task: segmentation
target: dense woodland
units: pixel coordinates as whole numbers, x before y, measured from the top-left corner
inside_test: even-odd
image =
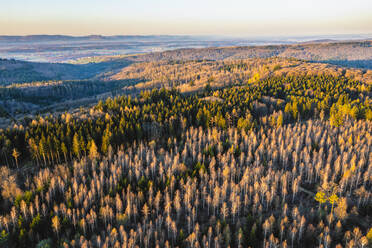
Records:
[[[331,75],[335,77],[343,77],[367,83],[372,83],[372,70],[365,70],[339,67],[321,63],[311,63],[303,60],[282,58],[275,58],[262,58],[235,60],[197,60],[187,61],[183,60],[163,61],[154,61],[142,63],[135,63],[122,69],[118,72],[111,75],[109,74],[105,77],[111,80],[137,80],[143,82],[134,86],[139,89],[148,89],[165,87],[170,88],[175,87],[182,92],[189,92],[201,90],[208,82],[213,87],[223,87],[250,82],[254,82],[260,79],[275,77],[292,76],[310,76]]]
[[[318,62],[325,61],[340,65],[354,66],[360,68],[367,68],[372,69],[371,59],[372,59],[372,40],[365,40],[363,41],[350,41],[334,42],[336,41],[307,43],[288,45],[245,46],[229,47],[216,48],[216,47],[196,49],[178,49],[170,51],[149,53],[149,54],[134,56],[130,58],[130,60],[142,62],[145,61],[149,62],[163,60],[167,61],[184,60],[235,60],[253,58],[269,58],[273,57],[290,58],[294,58],[302,60],[314,61]],[[114,56],[113,60],[117,59]]]
[[[367,84],[372,84],[372,70],[341,67],[324,63],[319,63],[290,58],[271,57],[267,58],[250,58],[244,55],[237,57],[245,59],[232,60],[235,56],[224,58],[229,54],[239,54],[250,50],[246,48],[228,48],[210,49],[216,53],[216,57],[209,56],[199,49],[173,51],[176,55],[177,60],[166,60],[174,56],[168,56],[170,52],[161,53],[158,61],[145,62],[155,54],[149,54],[133,56],[117,56],[113,58],[99,57],[90,63],[82,64],[54,64],[36,63],[5,60],[0,60],[0,78],[2,72],[13,71],[15,75],[13,79],[5,79],[5,85],[0,87],[0,129],[10,125],[13,121],[5,116],[11,116],[15,121],[23,119],[26,114],[33,118],[37,114],[42,114],[46,112],[70,111],[79,106],[97,103],[97,99],[126,94],[137,94],[141,91],[156,88],[165,88],[170,89],[175,88],[182,93],[200,92],[208,85],[214,89],[246,84],[273,77],[312,76],[331,75],[335,77],[344,77]],[[27,73],[25,67],[30,68],[36,73],[45,73],[44,81],[32,81],[36,78],[26,76],[33,82],[27,83],[17,77],[17,71]],[[186,60],[193,55],[205,55],[205,59],[195,60]],[[274,45],[271,49],[279,49]],[[77,80],[75,78],[84,78],[84,80]],[[75,80],[60,80],[68,78]]]
[[[178,136],[183,132],[180,127],[186,128],[190,126],[207,128],[216,126],[223,129],[243,126],[246,131],[267,122],[271,125],[287,123],[298,120],[305,120],[311,118],[329,118],[334,125],[341,125],[348,117],[355,120],[364,119],[371,120],[372,115],[370,94],[372,86],[344,78],[337,78],[330,76],[315,76],[311,77],[282,77],[270,78],[256,83],[241,87],[233,87],[214,91],[207,85],[203,93],[198,95],[183,95],[176,91],[156,90],[142,92],[139,98],[128,96],[124,96],[113,99],[109,97],[105,102],[101,101],[87,113],[74,118],[68,113],[58,116],[40,117],[32,120],[27,118],[20,124],[0,132],[1,157],[3,161],[11,161],[13,148],[20,152],[19,160],[32,158],[37,162],[45,164],[49,162],[65,162],[70,158],[78,158],[89,150],[92,140],[105,155],[109,145],[116,149],[120,147],[124,142],[130,142],[144,138],[152,140],[155,133],[161,137],[165,135]],[[71,148],[67,154],[66,149],[74,147],[74,140],[78,145],[80,152],[74,152]],[[218,100],[209,99],[210,95]],[[14,165],[14,161],[7,164]]]
[[[183,94],[177,89],[144,91],[138,96],[122,96],[101,101],[93,107],[74,114],[70,113],[26,119],[14,126],[0,131],[1,191],[1,222],[0,244],[5,247],[187,247],[342,247],[365,247],[372,245],[371,192],[372,169],[371,165],[372,125],[371,85],[363,82],[329,75],[273,76],[214,90],[209,81],[199,93]],[[224,67],[229,71],[236,68]]]
[[[36,104],[47,105],[53,103],[69,100],[79,99],[80,98],[98,95],[98,94],[111,91],[119,90],[123,87],[131,84],[132,82],[128,80],[126,81],[111,81],[107,83],[103,81],[84,80],[78,81],[61,81],[39,82],[24,84],[16,84],[6,87],[0,87],[0,96],[3,101],[21,101]]]
[[[93,79],[97,75],[109,69],[109,71],[118,67],[121,68],[129,64],[127,60],[120,61],[116,61],[116,63],[95,63],[82,65],[78,65],[63,63],[45,63],[21,61],[12,59],[0,59],[0,86],[7,86],[13,84],[19,84],[55,80],[53,81],[62,80],[76,80]]]

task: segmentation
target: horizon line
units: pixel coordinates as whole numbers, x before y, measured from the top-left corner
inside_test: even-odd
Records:
[[[327,34],[299,34],[277,35],[264,34],[260,35],[244,35],[222,34],[170,34],[172,33],[164,34],[150,34],[152,33],[146,34],[102,34],[96,33],[84,34],[74,35],[76,34],[56,33],[48,33],[26,34],[14,34],[16,35],[8,34],[0,34],[0,38],[5,36],[10,37],[16,37],[39,36],[56,36],[79,37],[86,37],[97,36],[101,37],[134,36],[194,36],[192,37],[198,36],[212,37],[210,36],[224,37],[270,37],[268,36],[275,37],[301,37],[324,36],[367,36],[372,35],[372,33],[337,33],[331,34],[333,33]]]

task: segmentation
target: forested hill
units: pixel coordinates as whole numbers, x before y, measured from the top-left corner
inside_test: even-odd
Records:
[[[331,75],[339,77],[345,77],[363,82],[367,84],[372,84],[372,70],[366,70],[342,67],[321,63],[312,63],[301,60],[280,58],[257,58],[253,59],[207,61],[203,60],[191,61],[167,61],[135,63],[111,74],[106,74],[104,78],[107,80],[138,80],[140,83],[134,86],[138,89],[150,89],[156,87],[166,87],[170,88],[174,87],[184,92],[198,91],[208,84],[213,87],[219,87],[249,83],[261,79],[279,76],[297,76],[324,75]]]
[[[35,162],[46,162],[45,158],[61,160],[60,153],[62,144],[72,148],[73,142],[73,136],[79,132],[79,142],[86,144],[80,148],[87,151],[89,140],[93,139],[103,153],[107,153],[107,148],[110,144],[117,148],[123,140],[135,140],[149,136],[146,131],[148,124],[161,132],[176,134],[179,126],[188,118],[188,125],[201,126],[207,128],[215,125],[221,128],[238,125],[238,119],[246,120],[247,110],[257,118],[279,112],[286,113],[286,119],[291,120],[305,119],[319,117],[322,111],[322,118],[329,116],[337,126],[343,123],[346,117],[357,120],[362,119],[371,120],[372,114],[370,93],[372,86],[358,81],[327,75],[318,76],[282,76],[269,78],[247,85],[218,90],[213,92],[211,87],[207,85],[198,95],[184,96],[173,90],[169,92],[163,89],[159,94],[153,88],[152,94],[141,92],[140,98],[128,96],[123,96],[116,99],[108,98],[104,103],[100,102],[88,112],[86,111],[73,122],[65,115],[52,117],[52,115],[45,120],[41,117],[32,120],[28,118],[17,124],[14,128],[0,129],[0,143],[2,150],[0,158],[3,162],[11,160],[13,147],[22,153],[18,160],[35,159]],[[212,107],[210,101],[201,101],[206,97],[213,97],[223,100],[221,105],[218,101],[212,101]],[[89,126],[85,134],[78,131],[85,125]],[[171,109],[160,110],[167,103]],[[109,140],[104,140],[105,136],[110,136]],[[44,146],[46,150],[38,150]],[[276,120],[279,114],[274,114]],[[231,115],[227,120],[225,115]],[[251,120],[249,126],[253,128]],[[74,154],[71,150],[70,157]],[[37,146],[31,146],[30,142]],[[42,142],[53,142],[48,144]]]
[[[69,248],[150,247],[210,248],[233,247],[294,248],[333,247],[372,248],[372,70],[368,69],[372,58],[371,41],[354,41],[272,46],[184,49],[150,54],[87,58],[72,64],[34,63],[11,60],[0,60],[0,176],[0,248],[59,247]],[[362,68],[354,68],[331,65],[326,61],[333,63]]]
[[[246,47],[207,48],[195,49],[183,49],[135,56],[131,58],[137,61],[181,60],[215,60],[236,59],[259,58],[277,57],[294,58],[312,61],[320,61],[331,62],[335,64],[345,65],[349,65],[348,62],[355,67],[366,68],[372,68],[372,40],[368,40],[364,41],[336,42],[310,43],[290,45],[250,46]]]
[[[88,104],[94,104],[100,99],[121,94],[138,94],[142,91],[158,88],[176,89],[183,93],[202,92],[206,87],[217,88],[254,84],[261,80],[276,77],[305,76],[320,76],[325,75],[357,81],[369,86],[372,82],[372,70],[358,69],[342,67],[321,63],[310,63],[302,60],[279,58],[251,58],[253,59],[235,60],[201,61],[175,61],[137,62],[121,59],[116,62],[106,61],[80,65],[73,65],[85,67],[92,71],[96,70],[108,70],[89,80],[57,80],[15,84],[0,87],[0,128],[6,128],[27,116],[45,112],[63,111]],[[10,120],[9,116],[15,118]]]
[[[106,70],[111,70],[118,67],[121,68],[129,64],[127,61],[118,61],[114,64],[110,63],[91,64],[83,65],[77,65],[62,63],[45,63],[29,62],[10,59],[0,59],[0,85],[9,85],[15,83],[24,83],[56,80],[74,80],[91,79],[97,76]]]
[[[136,97],[122,96],[108,99],[76,113],[67,113],[25,119],[23,123],[0,131],[0,170],[1,196],[0,207],[0,246],[11,247],[249,247],[314,247],[314,244],[325,247],[365,247],[372,243],[371,208],[371,137],[372,103],[370,98],[371,86],[359,81],[327,75],[281,76],[259,80],[253,83],[214,90],[208,87],[197,94],[182,94],[176,90],[156,89],[144,91]]]
[[[263,46],[237,47],[211,48],[193,49],[181,49],[169,51],[135,55],[93,57],[81,59],[74,61],[74,65],[69,64],[47,63],[35,63],[11,60],[0,59],[0,84],[5,84],[52,80],[90,79],[99,77],[107,73],[116,72],[130,64],[139,62],[172,61],[218,60],[236,60],[254,58],[268,58],[273,57],[294,58],[302,60],[317,62],[324,62],[342,66],[359,68],[364,69],[372,69],[372,41],[368,40],[364,41],[336,42],[329,42],[306,44]]]

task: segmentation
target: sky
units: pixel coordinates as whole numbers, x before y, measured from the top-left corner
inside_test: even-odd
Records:
[[[89,35],[93,34],[110,35],[157,35],[164,34],[187,35],[219,35],[248,37],[259,36],[331,35],[340,34],[372,34],[372,0],[61,0],[0,0],[0,35],[62,34],[69,35]]]

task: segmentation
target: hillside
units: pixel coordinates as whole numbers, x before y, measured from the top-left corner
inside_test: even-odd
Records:
[[[0,59],[0,85],[8,85],[18,83],[25,83],[56,80],[78,80],[94,78],[107,70],[111,70],[118,67],[122,68],[130,63],[126,61],[119,61],[114,64],[110,63],[91,64],[79,65],[56,63],[42,63],[30,62],[15,60]]]
[[[227,87],[216,90],[208,88],[196,94],[185,94],[167,89],[145,91],[135,96],[123,96],[110,98],[76,112],[68,112],[28,118],[8,129],[0,130],[0,162],[4,164],[1,168],[0,245],[6,247],[129,247],[271,247],[314,247],[315,243],[327,247],[365,247],[372,240],[371,211],[371,137],[372,103],[370,97],[371,85],[341,77],[327,75],[303,76],[297,75],[268,78],[237,87]]]
[[[372,41],[364,41],[336,42],[329,42],[305,44],[267,46],[234,47],[216,48],[188,49],[181,49],[168,51],[143,54],[93,57],[76,60],[73,64],[45,63],[35,63],[12,60],[0,60],[0,84],[6,84],[39,81],[57,80],[88,79],[100,77],[107,73],[112,74],[133,63],[144,62],[167,61],[231,60],[237,60],[253,58],[268,58],[272,57],[293,58],[309,61],[330,63],[347,67],[353,67],[363,69],[372,69]],[[362,71],[358,74],[366,73]]]
[[[372,70],[331,65],[322,60],[345,58],[344,63],[370,60],[370,42],[324,43],[254,47],[239,47],[177,50],[160,53],[91,57],[68,64],[36,63],[8,60],[1,60],[3,84],[0,92],[0,247],[22,248],[35,247],[239,247],[345,247],[362,248],[372,244],[371,188]],[[293,57],[305,57],[315,62]]]
[[[365,70],[340,67],[332,65],[320,63],[310,63],[302,60],[277,58],[270,58],[266,59],[255,59],[233,60],[230,59],[213,61],[167,61],[136,63],[124,68],[119,72],[106,78],[106,80],[135,80],[141,83],[134,85],[138,90],[165,87],[170,88],[174,87],[178,89],[182,92],[189,92],[201,90],[208,84],[212,87],[220,87],[244,84],[266,78],[283,76],[326,75],[331,75],[339,77],[346,77],[350,79],[361,81],[367,84],[372,84],[372,70]]]
[[[12,84],[0,88],[0,105],[3,110],[0,116],[0,127],[5,127],[15,120],[21,120],[25,116],[57,111],[63,111],[94,103],[109,96],[125,94],[138,94],[142,91],[157,88],[179,89],[182,93],[202,92],[206,87],[217,88],[255,84],[260,80],[277,77],[331,75],[337,77],[342,77],[372,85],[372,70],[347,68],[323,63],[312,63],[301,60],[280,58],[255,58],[240,60],[194,61],[171,61],[163,60],[156,62],[134,62],[132,56],[127,56],[116,61],[105,60],[95,63],[72,65],[49,64],[59,68],[65,66],[85,67],[87,73],[92,72],[97,69],[95,76],[90,79],[82,80],[56,80],[39,82]],[[15,119],[9,119],[9,115]],[[37,65],[42,67],[42,63]],[[98,70],[102,71],[98,74]]]
[[[0,85],[3,84],[19,83],[39,81],[58,80],[63,80],[83,78],[89,75],[83,73],[77,66],[66,64],[39,63],[28,62],[13,60],[0,59]]]
[[[149,61],[170,60],[174,61],[179,60],[219,60],[234,59],[261,58],[275,57],[294,58],[300,59],[302,60],[331,62],[335,64],[348,65],[349,61],[352,66],[372,69],[372,40],[366,40],[367,41],[331,42],[306,44],[258,46],[237,47],[215,48],[187,49],[182,49],[158,53],[152,53],[144,55],[139,55],[131,57],[132,60],[137,61]]]

